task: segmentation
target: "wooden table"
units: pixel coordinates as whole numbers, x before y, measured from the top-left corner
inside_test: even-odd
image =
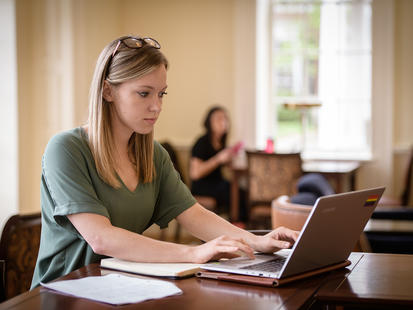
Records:
[[[413,234],[413,221],[409,220],[402,220],[370,219],[367,224],[364,230],[365,232],[384,233],[392,234],[399,233]]]
[[[117,306],[113,306],[84,299],[63,295],[48,289],[40,287],[15,297],[1,304],[0,309],[26,310],[51,309],[65,310],[70,309],[86,309],[90,310],[115,308],[120,309],[177,309],[182,310],[189,309],[193,310],[200,309],[222,309],[226,310],[233,309],[297,309],[307,304],[328,275],[320,275],[278,289],[206,279],[191,278],[178,280],[167,280],[173,282],[183,291],[182,295],[171,296],[161,299],[145,301],[140,303]],[[103,269],[96,264],[92,264],[73,272],[67,276],[61,278],[61,280],[81,278],[87,276],[96,276],[117,272]],[[133,276],[131,273],[126,275]]]
[[[241,178],[246,176],[248,171],[247,168],[243,167],[242,167],[235,166],[231,167],[232,174],[231,179],[230,198],[230,218],[231,222],[237,222],[239,219],[239,186],[240,180]]]
[[[321,161],[309,160],[303,162],[302,168],[304,173],[319,173],[325,176],[331,182],[337,193],[352,191],[356,190],[356,173],[360,166],[360,162],[354,161]],[[347,188],[345,185],[345,178],[349,178],[349,185]]]
[[[346,268],[295,282],[279,288],[270,288],[206,279],[191,278],[179,280],[170,280],[183,290],[183,294],[145,302],[114,307],[110,305],[64,295],[39,287],[30,292],[24,293],[0,304],[0,309],[28,309],[32,310],[45,309],[107,309],[111,308],[122,309],[216,309],[322,309],[334,309],[349,306],[351,310],[357,305],[364,309],[368,308],[393,309],[413,309],[413,255],[353,253],[349,256],[352,264]],[[74,279],[89,276],[97,276],[116,272],[102,269],[96,263],[75,271],[60,279]]]
[[[381,254],[374,254],[370,253],[363,256],[351,272],[343,276],[339,275],[331,277],[317,292],[314,297],[316,307],[327,309],[333,309],[342,307],[351,309],[357,306],[357,309],[364,309],[368,308],[381,309],[413,309],[413,255]]]
[[[371,219],[368,222],[364,230],[366,238],[369,240],[369,246],[374,252],[383,253],[413,254],[413,212],[409,207],[392,206],[378,205],[373,214]]]

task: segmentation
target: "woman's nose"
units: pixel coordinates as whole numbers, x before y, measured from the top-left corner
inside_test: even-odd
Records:
[[[152,101],[149,108],[151,112],[160,112],[162,108],[162,98],[159,98],[157,95]]]

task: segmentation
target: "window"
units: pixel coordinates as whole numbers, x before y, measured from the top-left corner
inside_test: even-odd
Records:
[[[0,4],[0,57],[2,60],[2,66],[0,78],[0,92],[3,98],[0,102],[0,106],[2,113],[0,117],[0,130],[3,133],[0,138],[0,166],[2,173],[2,180],[0,183],[0,198],[2,202],[2,207],[0,210],[0,231],[2,231],[4,225],[9,217],[18,212],[18,152],[18,135],[17,112],[18,108],[17,103],[17,86],[16,35],[15,0],[2,0]]]
[[[266,110],[275,112],[272,126],[267,126],[272,132],[266,135],[275,137],[276,148],[280,151],[302,151],[305,157],[366,159],[371,157],[371,103],[372,81],[371,21],[372,17],[370,0],[338,1],[327,0],[319,1],[302,0],[294,1],[273,0],[270,5],[271,15],[270,19],[271,29],[270,99],[267,104],[272,105]]]

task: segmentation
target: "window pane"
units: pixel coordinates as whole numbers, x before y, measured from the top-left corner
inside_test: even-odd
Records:
[[[272,81],[273,97],[272,104],[276,105],[276,147],[285,151],[344,152],[351,153],[358,152],[369,153],[371,149],[370,141],[371,97],[371,6],[370,0],[360,1],[324,1],[314,2],[302,0],[300,1],[273,1],[272,47]],[[288,102],[295,102],[295,110],[288,109]]]
[[[320,7],[317,5],[275,4],[273,8],[274,19],[273,26],[273,66],[274,96],[316,96],[318,91],[317,86],[319,32]]]

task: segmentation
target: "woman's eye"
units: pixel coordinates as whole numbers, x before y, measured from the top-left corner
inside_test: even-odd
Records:
[[[149,93],[147,92],[138,92],[138,94],[142,97],[147,97]]]
[[[163,91],[164,92],[159,93],[159,97],[161,98],[165,95],[167,95],[167,92]]]

